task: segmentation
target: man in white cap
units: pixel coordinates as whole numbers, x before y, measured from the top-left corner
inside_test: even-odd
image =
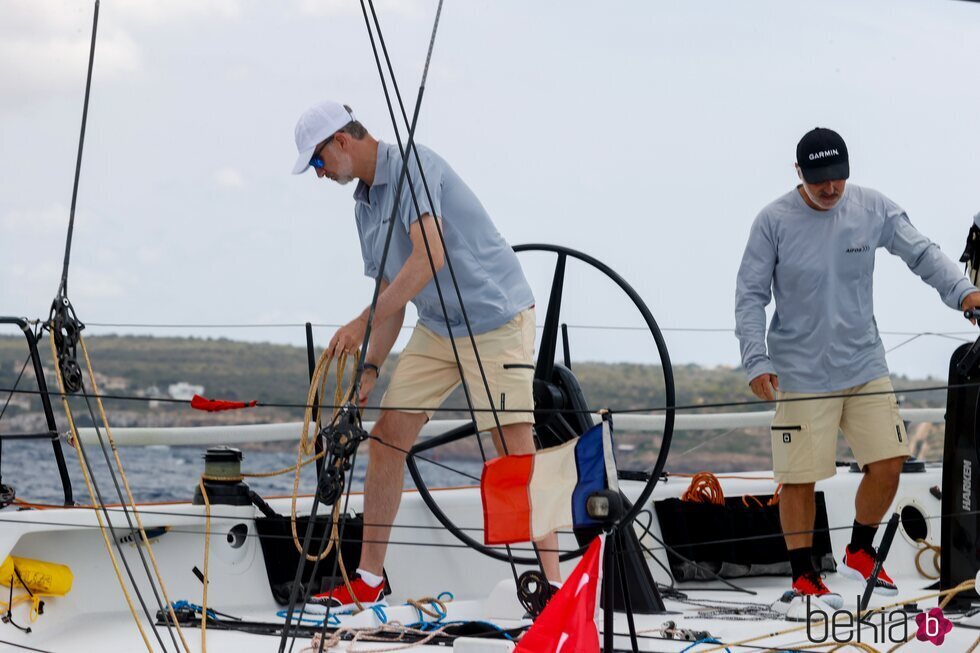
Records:
[[[502,238],[474,193],[442,158],[424,146],[417,146],[425,182],[413,152],[399,197],[394,197],[404,165],[398,146],[376,140],[364,128],[348,106],[327,100],[312,107],[299,118],[294,135],[299,154],[292,173],[299,174],[312,166],[318,178],[328,178],[342,185],[357,179],[354,208],[366,276],[382,279],[358,400],[365,404],[402,326],[406,304],[410,301],[418,308],[418,323],[398,362],[381,403],[382,413],[371,433],[389,446],[371,439],[365,487],[363,540],[360,563],[351,584],[355,597],[343,586],[313,597],[311,601],[332,605],[332,610],[345,611],[354,608],[354,598],[364,606],[384,602],[383,565],[392,523],[400,503],[406,454],[424,424],[461,381],[449,336],[455,339],[480,430],[490,430],[499,452],[501,435],[490,409],[492,400],[502,433],[508,453],[533,453],[534,298],[514,251]],[[328,346],[331,352],[354,352],[363,342],[369,312],[368,307],[336,332]],[[449,256],[491,393],[486,392],[449,271],[443,266]],[[541,541],[546,574],[553,583],[560,579],[554,534]],[[379,269],[392,214],[395,222],[384,270]],[[433,267],[442,290],[447,320],[433,280]],[[445,250],[436,229],[437,222],[445,235]],[[423,233],[432,256],[427,253]]]
[[[798,142],[796,169],[801,183],[763,209],[752,225],[737,279],[735,318],[743,365],[752,390],[760,400],[780,399],[770,428],[775,481],[783,484],[780,499],[780,517],[793,574],[792,590],[776,606],[792,618],[804,618],[805,597],[838,610],[843,598],[825,585],[812,561],[816,482],[836,475],[835,456],[838,430],[843,432],[864,474],[855,498],[855,520],[839,573],[866,583],[878,558],[873,543],[878,525],[896,494],[904,461],[911,451],[893,392],[883,346],[874,320],[872,284],[876,250],[883,248],[902,259],[915,274],[938,291],[947,307],[964,310],[980,306],[980,293],[935,244],[916,230],[903,209],[875,190],[850,184],[848,150],[842,137],[831,129],[815,128]],[[882,568],[873,587],[876,594],[895,595],[898,589]],[[776,307],[766,338],[765,308],[774,294]]]

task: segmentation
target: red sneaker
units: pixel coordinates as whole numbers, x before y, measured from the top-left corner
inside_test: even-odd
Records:
[[[383,582],[375,588],[370,586],[356,574],[350,577],[350,583],[353,593],[353,597],[344,583],[326,592],[312,596],[306,603],[329,606],[332,612],[341,613],[350,612],[358,609],[355,600],[360,603],[363,608],[367,608],[377,605],[387,605],[384,596],[385,583]]]
[[[830,591],[823,581],[820,575],[814,571],[809,571],[800,576],[793,582],[792,587],[793,591],[802,597],[810,596],[818,598],[832,608],[836,610],[843,606],[843,599],[841,595]]]
[[[852,551],[847,545],[842,567],[838,570],[841,574],[865,584],[870,577],[876,562],[876,551],[869,552],[863,549]],[[877,577],[873,593],[886,596],[895,596],[898,592],[897,587],[882,567]]]

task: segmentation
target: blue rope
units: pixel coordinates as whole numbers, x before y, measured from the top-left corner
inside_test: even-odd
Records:
[[[692,649],[701,644],[714,644],[719,645],[724,643],[714,638],[709,637],[707,638],[701,639],[694,642],[680,651],[680,653],[684,653]],[[725,650],[727,653],[731,653],[730,649],[726,646]]]
[[[372,612],[374,612],[381,624],[387,624],[388,619],[383,606],[379,605],[374,605],[369,608]]]
[[[444,601],[443,597],[449,597],[444,600],[451,601],[455,598],[451,592],[445,591],[439,594],[434,601],[428,601],[429,604],[438,616],[433,622],[425,622],[425,613],[418,607],[406,602],[405,605],[412,605],[418,613],[418,621],[414,624],[407,626],[413,628],[418,624],[441,624],[443,619],[447,616],[447,612],[441,608],[437,601]],[[419,629],[425,630],[424,627]]]
[[[310,617],[304,617],[298,621],[300,621],[317,625],[322,625],[325,621],[322,619],[318,619]],[[340,619],[335,614],[331,614],[327,621],[328,625],[336,626],[341,624]],[[281,610],[275,614],[280,618],[287,619],[288,610]],[[293,619],[298,618],[294,615]]]

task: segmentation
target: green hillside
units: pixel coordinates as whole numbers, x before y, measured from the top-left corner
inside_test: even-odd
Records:
[[[149,401],[155,397],[166,397],[175,383],[203,386],[203,394],[210,398],[298,404],[305,403],[309,375],[306,349],[293,346],[249,343],[223,339],[96,336],[86,340],[103,394],[140,397],[133,401],[107,400],[111,423],[117,426],[156,426],[299,420],[303,414],[300,408],[267,408],[210,415],[192,410],[185,405]],[[607,407],[620,410],[663,406],[664,402],[662,370],[657,366],[622,363],[581,362],[573,367],[591,407]],[[724,434],[688,432],[676,435],[671,456],[674,470],[709,469],[748,469],[768,466],[768,433],[762,429],[748,429]],[[710,404],[749,401],[753,399],[740,369],[683,365],[674,368],[678,406],[708,406],[699,412],[762,409],[766,406],[711,408]],[[0,388],[11,388],[27,354],[23,337],[0,336]],[[42,428],[36,396],[20,395],[8,408],[1,430],[11,431],[9,420],[20,421],[19,428]],[[659,438],[648,435],[621,434],[621,442],[628,442],[637,467],[646,466],[656,454]],[[905,406],[943,406],[946,400],[943,391],[904,394],[900,399]],[[928,456],[935,459],[941,451],[941,430],[930,426],[916,435]],[[895,377],[896,388],[904,389],[943,384],[935,379],[917,380]],[[378,403],[395,362],[388,360],[371,403]],[[446,406],[462,409],[465,405],[460,392],[449,399]],[[30,366],[20,387],[35,389]],[[41,348],[46,368],[51,367],[44,353],[49,351],[46,340]],[[463,417],[462,410],[442,417]],[[7,393],[0,393],[0,403],[6,400]],[[83,413],[80,424],[88,422]]]

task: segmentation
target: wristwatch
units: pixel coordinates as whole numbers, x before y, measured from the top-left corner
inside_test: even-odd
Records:
[[[370,369],[375,370],[376,376],[380,377],[380,367],[372,363],[364,362],[363,367],[365,370]]]

